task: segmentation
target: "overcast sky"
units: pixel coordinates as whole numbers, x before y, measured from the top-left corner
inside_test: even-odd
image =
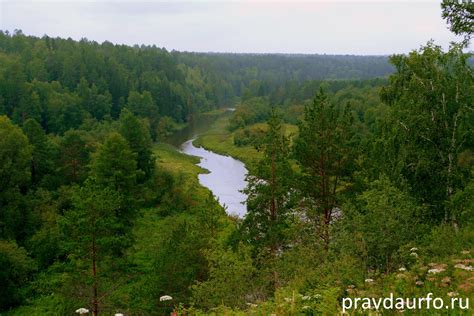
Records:
[[[445,22],[441,17],[440,1],[433,0],[391,1],[356,1],[352,0],[338,1],[210,1],[131,1],[78,0],[72,1],[0,0],[0,29],[7,30],[21,29],[25,34],[40,36],[45,35],[77,39],[85,37],[99,42],[107,40],[114,43],[135,44],[155,44],[168,50],[214,52],[294,53],[359,54],[364,55],[402,53],[418,48],[432,38],[438,44],[447,47],[455,38],[447,29]]]

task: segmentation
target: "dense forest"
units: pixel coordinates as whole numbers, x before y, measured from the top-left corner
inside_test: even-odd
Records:
[[[128,46],[82,40],[27,36],[20,31],[0,33],[0,312],[9,315],[72,315],[81,307],[96,314],[168,315],[172,312],[184,315],[300,315],[337,315],[344,297],[424,297],[428,292],[444,298],[459,297],[474,299],[473,257],[474,249],[474,73],[468,50],[474,26],[474,5],[443,1],[442,14],[453,33],[464,36],[462,43],[453,43],[447,52],[432,41],[406,55],[382,56],[357,56],[187,53],[150,46]],[[249,167],[246,217],[230,217],[196,176],[204,171],[195,165],[199,160],[181,153],[163,141],[199,115],[215,116],[216,126],[196,141],[203,147],[239,158]],[[222,116],[220,108],[237,107],[231,116]]]

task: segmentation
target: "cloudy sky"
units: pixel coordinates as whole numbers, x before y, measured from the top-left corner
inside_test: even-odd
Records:
[[[448,30],[441,16],[440,1],[435,0],[375,1],[336,0],[292,1],[208,1],[198,0],[192,1],[72,0],[0,0],[0,29],[7,30],[21,29],[25,34],[38,36],[47,35],[78,39],[85,37],[100,42],[107,40],[114,43],[135,44],[152,44],[172,50],[209,52],[300,53],[353,54],[381,54],[404,53],[417,48],[431,39],[446,48],[455,38]]]

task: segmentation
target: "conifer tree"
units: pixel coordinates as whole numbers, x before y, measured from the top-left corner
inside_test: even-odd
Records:
[[[61,223],[64,234],[63,246],[66,250],[71,261],[75,266],[76,273],[80,271],[87,271],[87,277],[81,280],[79,286],[91,287],[91,291],[86,297],[85,304],[92,306],[92,315],[98,315],[102,297],[100,280],[106,267],[111,265],[111,259],[120,254],[128,243],[124,234],[123,224],[120,218],[121,195],[110,187],[103,187],[93,178],[88,178],[82,187],[76,188],[73,196],[72,209],[67,211]]]
[[[302,170],[302,177],[299,188],[304,197],[307,217],[311,219],[316,227],[318,235],[322,238],[325,249],[328,249],[330,241],[329,229],[333,216],[340,204],[341,196],[349,186],[350,168],[355,156],[353,143],[352,118],[348,106],[341,110],[337,108],[329,99],[321,87],[319,92],[312,103],[306,106],[304,112],[304,118],[299,124],[299,133],[294,146],[294,155]]]
[[[136,183],[137,169],[136,154],[133,153],[129,147],[126,140],[118,133],[112,132],[107,138],[98,151],[94,156],[91,167],[98,183],[111,188],[119,192],[125,196],[129,196],[134,191],[134,187]]]
[[[138,182],[143,182],[151,178],[153,174],[155,166],[155,160],[151,150],[152,142],[148,126],[128,110],[124,109],[121,113],[119,121],[120,125],[119,129],[120,133],[127,142],[131,150],[137,157],[137,168],[143,173],[137,178]]]
[[[37,184],[46,176],[52,176],[54,173],[54,161],[53,159],[55,155],[54,148],[52,144],[49,140],[41,126],[35,119],[29,119],[24,123],[23,128],[24,132],[28,138],[29,142],[32,146],[31,177],[33,184]]]
[[[247,205],[247,212],[243,226],[248,235],[250,243],[254,245],[262,258],[267,258],[271,265],[287,245],[287,231],[290,224],[293,199],[291,193],[291,184],[293,173],[289,161],[289,141],[285,134],[281,121],[273,108],[268,123],[268,129],[261,146],[263,157],[258,164],[255,176],[248,176],[249,185],[244,192],[248,194]],[[277,272],[273,269],[273,278],[272,282],[274,287],[278,287],[279,282]]]

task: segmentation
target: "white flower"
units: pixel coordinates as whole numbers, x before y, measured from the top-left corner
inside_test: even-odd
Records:
[[[428,273],[431,274],[435,274],[445,271],[445,269],[439,268],[435,268],[428,270]]]
[[[411,252],[410,255],[415,257],[416,259],[418,256],[419,255],[415,252]]]
[[[460,254],[466,255],[470,253],[470,251],[468,250],[464,250],[460,252],[462,253]]]
[[[161,296],[159,300],[161,301],[165,301],[172,300],[172,297],[168,295],[163,295],[165,296]]]
[[[320,294],[316,294],[315,293],[314,298],[318,299],[322,297]]]
[[[369,279],[365,279],[365,283],[372,283],[375,281],[373,279],[367,278]]]
[[[418,286],[422,286],[424,283],[424,282],[419,280],[418,282],[417,280],[415,284]]]
[[[258,307],[258,305],[256,304],[250,303],[246,303],[249,307],[254,308]]]
[[[123,316],[125,315],[121,313],[117,313],[113,316]]]
[[[301,308],[304,310],[312,308],[311,307],[306,305]]]
[[[310,300],[311,298],[311,296],[304,296],[303,295],[302,300]]]
[[[82,314],[80,315],[85,314],[89,313],[89,310],[85,308],[80,308],[76,310],[75,313]]]
[[[450,292],[446,294],[450,297],[458,296],[460,294],[457,292]]]
[[[453,267],[460,269],[462,269],[468,271],[473,271],[474,269],[472,266],[467,266],[463,264],[457,264]]]
[[[400,268],[399,269],[400,272],[405,272],[406,270],[406,268],[404,267],[402,267]]]
[[[410,252],[414,252],[418,251],[418,248],[414,247],[410,249]]]
[[[283,299],[287,302],[291,302],[292,300],[292,298],[285,298]]]

